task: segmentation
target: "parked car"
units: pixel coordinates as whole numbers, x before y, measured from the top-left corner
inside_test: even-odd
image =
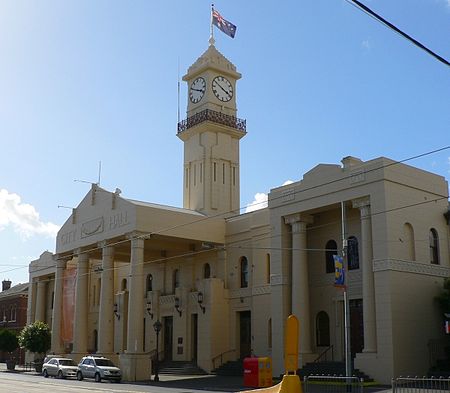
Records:
[[[78,369],[77,365],[72,359],[68,358],[62,358],[54,357],[49,360],[43,364],[42,369],[42,373],[45,378],[52,376],[62,379],[68,377],[76,377]]]
[[[114,364],[111,360],[105,357],[95,356],[84,356],[78,365],[77,378],[80,382],[84,378],[94,378],[96,382],[101,382],[102,379],[108,380],[119,383],[121,382],[122,376],[121,370],[117,367]]]

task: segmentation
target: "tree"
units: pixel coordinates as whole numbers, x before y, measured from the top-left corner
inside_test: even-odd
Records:
[[[10,354],[19,347],[17,335],[14,331],[6,329],[2,329],[0,332],[0,351],[8,352],[10,355],[8,360],[6,361],[8,370],[14,370],[16,364],[15,359]]]
[[[19,335],[19,341],[20,347],[24,348],[29,351],[34,353],[43,355],[50,349],[51,345],[51,334],[49,326],[43,322],[39,321],[33,323],[24,327]]]
[[[1,330],[0,331],[0,351],[11,353],[16,350],[19,346],[18,341],[18,339],[16,335],[13,331],[7,329],[3,329]]]

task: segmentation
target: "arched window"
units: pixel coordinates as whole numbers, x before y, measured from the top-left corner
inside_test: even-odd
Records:
[[[248,261],[246,257],[245,256],[240,258],[240,285],[241,288],[245,288],[248,287],[248,280],[249,276],[248,269]]]
[[[152,281],[153,283],[153,278],[152,274],[148,274],[146,278],[146,291],[148,292],[153,290]]]
[[[347,250],[348,256],[347,254],[348,262],[348,270],[360,269],[359,268],[359,258],[358,241],[356,237],[351,235],[348,239],[347,244]]]
[[[14,322],[15,321],[16,321],[17,314],[16,316],[16,314],[17,310],[15,305],[13,306],[11,306],[11,318],[10,320]]]
[[[270,255],[268,252],[266,255],[266,281],[269,285],[270,283],[270,276],[271,272],[270,263]]]
[[[316,320],[316,342],[317,346],[330,346],[330,327],[329,318],[328,314],[324,311],[320,311],[317,315]]]
[[[127,289],[127,281],[124,277],[124,279],[122,279],[121,285],[121,289],[122,291],[126,291]]]
[[[429,238],[430,258],[430,262],[433,264],[438,264],[440,263],[439,258],[439,240],[437,231],[433,228],[432,228],[429,233]]]
[[[404,235],[402,240],[404,244],[405,254],[406,259],[412,261],[416,260],[415,259],[415,246],[414,231],[412,225],[409,223],[405,223],[404,226]]]
[[[269,318],[268,323],[268,348],[272,348],[272,322],[271,318]]]
[[[334,255],[338,254],[337,253],[337,244],[335,240],[329,240],[326,244],[325,248],[326,248],[325,254],[326,268],[326,273],[334,273],[335,271]]]
[[[175,292],[175,289],[179,287],[180,283],[179,278],[180,280],[179,273],[179,269],[175,269],[173,272],[173,292]]]
[[[203,269],[203,278],[207,279],[210,278],[211,274],[211,270],[210,265],[211,264],[208,263],[204,264]]]

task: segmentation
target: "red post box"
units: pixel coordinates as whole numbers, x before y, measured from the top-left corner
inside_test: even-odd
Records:
[[[259,387],[259,366],[257,357],[248,357],[243,359],[244,379],[244,387]]]

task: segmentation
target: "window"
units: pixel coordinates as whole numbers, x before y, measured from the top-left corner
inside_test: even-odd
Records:
[[[176,268],[173,272],[173,292],[175,292],[175,289],[179,287],[180,284],[179,279],[179,270],[177,269]]]
[[[355,236],[351,236],[348,238],[347,245],[347,250],[348,266],[348,270],[352,270],[359,269],[359,259],[358,242],[357,238]]]
[[[124,277],[124,279],[122,279],[121,285],[121,289],[122,291],[126,291],[127,287],[127,281]]]
[[[335,240],[329,240],[326,244],[325,248],[326,248],[325,254],[326,268],[326,273],[334,273],[335,271],[334,255],[337,255],[337,244]]]
[[[200,163],[200,183],[202,183],[203,179],[203,163]]]
[[[329,318],[328,314],[324,311],[320,311],[317,315],[316,320],[316,340],[317,346],[330,346],[330,329]]]
[[[54,292],[53,290],[51,297],[51,309],[55,308],[54,307]]]
[[[189,182],[189,175],[188,168],[186,168],[185,171],[185,187],[188,188]]]
[[[152,274],[148,274],[146,280],[146,291],[149,292],[147,291],[152,291],[153,289],[152,284],[153,278]]]
[[[236,169],[234,166],[232,169],[233,176],[232,174],[233,180],[233,186],[237,185],[236,184]]]
[[[222,176],[223,184],[225,184],[225,163],[223,163],[222,173],[223,171]]]
[[[216,177],[217,167],[216,169],[217,166],[215,162],[214,161],[213,168],[213,179],[215,183],[216,179]]]
[[[207,279],[210,278],[211,272],[211,271],[209,263],[206,263],[203,267],[203,278]]]
[[[268,252],[266,255],[266,281],[269,285],[270,283],[270,255]]]
[[[10,309],[10,320],[11,322],[15,322],[16,320],[16,310],[17,312],[16,306],[11,306]]]
[[[196,164],[194,164],[194,186],[196,186],[196,181],[197,177],[196,172]]]
[[[240,283],[241,288],[245,288],[248,287],[248,261],[246,257],[241,257],[240,262]]]
[[[439,242],[438,235],[437,231],[433,228],[432,228],[429,233],[429,238],[430,258],[430,262],[433,264],[439,264]]]
[[[404,244],[406,255],[407,260],[414,261],[415,259],[415,245],[414,230],[411,224],[405,222],[404,227],[404,232],[403,239],[400,240],[404,243]]]

